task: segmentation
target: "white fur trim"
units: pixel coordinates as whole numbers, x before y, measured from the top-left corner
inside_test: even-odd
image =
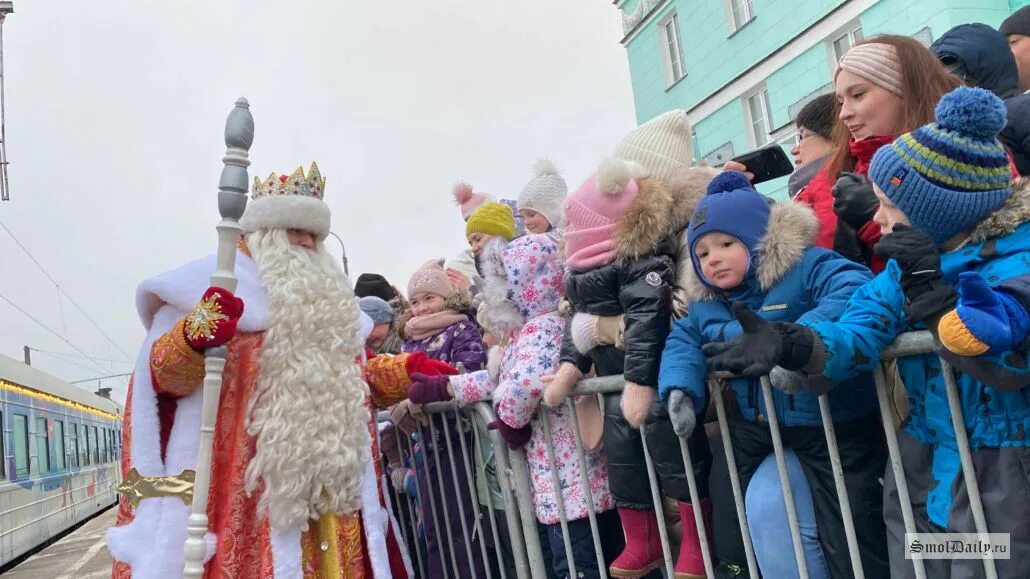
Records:
[[[128,400],[132,415],[132,433],[129,450],[130,466],[144,476],[179,475],[184,469],[194,469],[199,439],[202,398],[201,389],[179,401],[166,450],[166,458],[162,462],[160,450],[160,423],[150,369],[150,352],[154,341],[165,333],[195,305],[209,284],[209,278],[215,267],[215,257],[210,256],[144,281],[138,288],[136,298],[138,313],[148,332],[137,358],[134,370],[132,398]],[[108,541],[112,556],[132,567],[134,579],[181,576],[184,563],[183,549],[190,507],[177,498],[160,497],[143,500],[135,510],[132,523],[109,530]],[[268,299],[259,280],[255,263],[248,257],[238,252],[235,272],[239,280],[236,294],[245,301],[245,311],[239,326],[241,330],[250,332],[264,330]],[[214,555],[216,541],[213,533],[205,537],[208,544],[207,559]]]
[[[374,328],[374,321],[365,312],[361,311],[359,313],[359,318],[361,326],[358,333],[358,337],[363,344]]]
[[[245,211],[239,223],[247,234],[262,229],[298,229],[310,232],[320,239],[325,239],[330,230],[331,213],[327,204],[318,198],[298,195],[272,195],[249,201]]]
[[[386,540],[389,518],[379,499],[379,492],[378,477],[376,473],[374,463],[370,460],[366,465],[365,475],[362,480],[361,493],[362,508],[361,512],[368,550],[368,555],[375,579],[386,579],[391,577],[388,549]]]
[[[289,528],[291,529],[274,530],[270,531],[270,539],[272,550],[274,579],[303,579],[302,562],[301,533],[300,528]]]
[[[110,528],[107,533],[107,545],[114,559],[130,565],[134,579],[158,579],[181,576],[184,568],[184,545],[187,537],[185,524],[191,508],[177,498],[170,497],[143,499],[134,512],[134,520],[127,525]],[[207,548],[204,561],[208,561],[215,554],[216,536],[207,532],[205,539]]]
[[[215,255],[210,255],[146,280],[137,288],[136,297],[137,312],[145,329],[150,330],[156,314],[166,304],[172,306],[184,315],[192,310],[210,284],[210,278],[216,267]],[[261,331],[267,328],[267,295],[261,283],[255,262],[245,254],[237,251],[234,272],[239,282],[234,294],[244,301],[245,309],[238,326],[240,331],[249,332]]]

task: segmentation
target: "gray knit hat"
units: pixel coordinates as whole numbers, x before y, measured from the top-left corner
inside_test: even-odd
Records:
[[[659,115],[630,132],[615,149],[613,156],[620,159],[637,162],[645,169],[648,176],[665,183],[674,175],[681,170],[689,168],[693,163],[693,157],[691,128],[685,110],[677,109]]]
[[[567,193],[567,184],[559,174],[552,162],[548,160],[540,160],[533,167],[533,177],[522,190],[517,199],[517,207],[520,211],[524,209],[535,211],[543,215],[551,225],[552,229],[560,229],[564,227],[564,217],[563,206]]]
[[[369,316],[375,324],[391,324],[394,319],[394,311],[390,304],[377,296],[367,296],[359,299],[359,306],[362,312]]]

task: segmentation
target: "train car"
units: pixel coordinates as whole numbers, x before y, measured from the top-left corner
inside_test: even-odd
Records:
[[[109,399],[93,394],[13,359],[0,355],[0,446],[3,450],[3,460],[0,464],[0,569],[21,556],[46,543],[68,529],[116,503],[116,488],[121,482],[120,463],[122,439],[122,407]]]

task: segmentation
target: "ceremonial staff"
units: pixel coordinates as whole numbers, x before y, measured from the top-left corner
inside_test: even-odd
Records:
[[[218,189],[218,208],[222,219],[216,228],[218,233],[218,244],[216,268],[210,279],[210,285],[232,291],[236,290],[237,280],[234,274],[237,242],[242,230],[239,223],[247,204],[249,152],[254,136],[254,124],[247,99],[239,98],[226,121],[224,137],[227,148]],[[208,530],[207,506],[212,464],[212,445],[225,363],[226,346],[205,349],[205,377],[203,383],[203,408],[192,507],[187,526],[184,577],[200,578],[203,574],[206,549],[205,535]]]

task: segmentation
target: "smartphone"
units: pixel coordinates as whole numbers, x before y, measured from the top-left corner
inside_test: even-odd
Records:
[[[745,166],[748,172],[754,173],[753,185],[791,174],[795,167],[779,144],[774,143],[767,146],[731,159]]]

